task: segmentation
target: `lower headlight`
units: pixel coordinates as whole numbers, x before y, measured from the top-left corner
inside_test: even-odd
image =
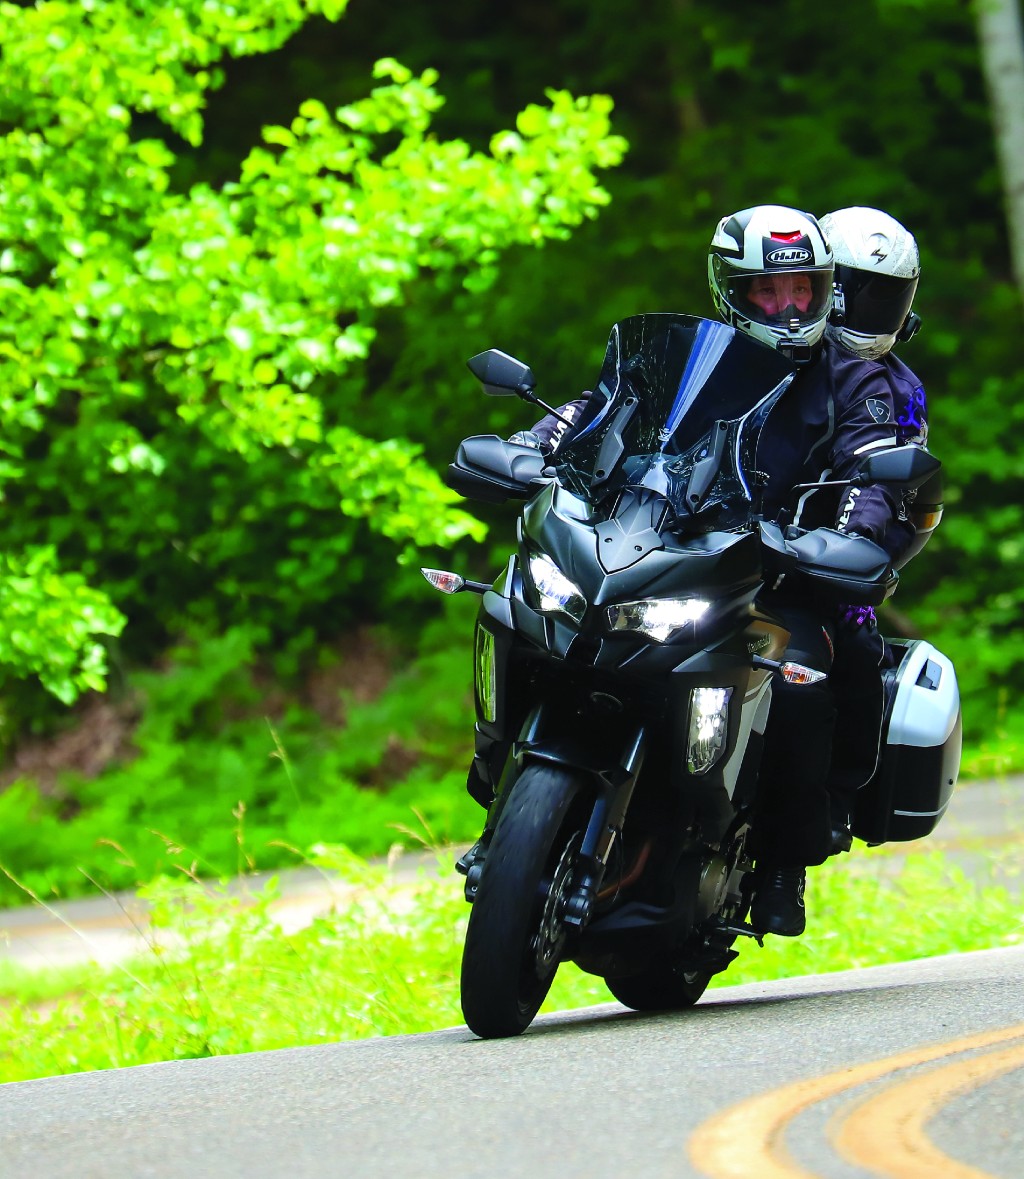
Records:
[[[477,701],[483,720],[493,723],[497,717],[496,698],[495,644],[493,633],[477,625],[475,640],[475,685]]]
[[[690,696],[687,745],[687,769],[692,774],[703,774],[713,767],[725,751],[728,735],[729,703],[733,688],[698,687],[691,690]]]
[[[710,602],[700,599],[649,599],[608,606],[606,612],[609,626],[612,630],[640,632],[659,642],[663,642],[685,626],[696,623],[710,609]]]
[[[586,609],[586,602],[580,589],[568,578],[562,572],[551,558],[543,554],[532,554],[529,559],[529,575],[537,595],[539,610],[548,613],[564,613],[573,619],[578,623],[582,622]]]

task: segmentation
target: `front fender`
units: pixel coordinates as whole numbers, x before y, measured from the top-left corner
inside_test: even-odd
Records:
[[[647,736],[642,728],[632,736],[626,736],[618,754],[595,748],[595,743],[582,737],[554,737],[532,741],[528,736],[513,746],[513,757],[520,773],[530,762],[551,764],[580,773],[596,784],[602,794],[607,795],[619,790],[623,785],[635,781],[642,765]]]

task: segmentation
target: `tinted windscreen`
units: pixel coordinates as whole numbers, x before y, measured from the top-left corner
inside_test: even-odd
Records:
[[[796,370],[778,354],[721,323],[683,315],[660,313],[630,317],[613,325],[597,387],[577,433],[558,450],[559,475],[595,502],[627,485],[647,487],[669,498],[680,526],[692,532],[739,526],[749,520],[751,496],[748,459],[767,410],[789,382]]]

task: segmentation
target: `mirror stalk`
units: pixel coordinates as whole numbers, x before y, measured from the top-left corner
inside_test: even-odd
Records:
[[[572,420],[565,417],[535,394],[529,386],[521,385],[516,390],[516,394],[521,398],[531,403],[538,405],[560,421],[569,426],[573,425]]]

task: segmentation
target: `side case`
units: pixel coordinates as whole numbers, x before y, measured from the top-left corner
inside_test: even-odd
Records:
[[[949,804],[959,771],[962,741],[962,727],[958,685],[952,662],[924,639],[890,644],[898,663],[883,672],[885,706],[879,762],[873,778],[858,791],[851,825],[854,836],[871,844],[913,840],[932,833]]]

